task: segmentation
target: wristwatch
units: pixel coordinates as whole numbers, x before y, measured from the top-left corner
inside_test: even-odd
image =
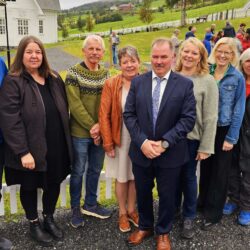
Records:
[[[168,141],[164,140],[162,140],[161,143],[162,148],[166,149],[170,146],[169,145]]]

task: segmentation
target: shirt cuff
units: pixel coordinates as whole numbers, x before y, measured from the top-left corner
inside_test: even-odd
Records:
[[[148,140],[149,139],[147,139],[145,139],[140,148],[141,150],[143,146]]]

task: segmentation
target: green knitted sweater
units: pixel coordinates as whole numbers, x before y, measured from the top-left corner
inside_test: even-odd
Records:
[[[91,71],[86,68],[81,64],[79,63],[72,67],[68,70],[65,82],[67,97],[69,105],[70,113],[70,121],[71,135],[80,138],[90,138],[90,130],[93,125],[98,122],[98,114],[99,108],[102,89],[105,81],[108,77],[108,71],[102,68],[97,71]]]

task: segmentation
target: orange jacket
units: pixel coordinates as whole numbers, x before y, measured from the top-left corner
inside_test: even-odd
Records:
[[[100,105],[99,112],[99,118],[100,130],[103,142],[103,147],[106,152],[108,152],[114,149],[115,145],[120,146],[121,144],[121,134],[122,120],[123,122],[122,115],[121,99],[122,95],[122,76],[121,74],[110,78],[106,80],[102,92]]]

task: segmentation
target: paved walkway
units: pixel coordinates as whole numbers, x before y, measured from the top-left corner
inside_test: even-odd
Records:
[[[56,70],[58,72],[64,71],[68,69],[71,66],[81,61],[81,59],[65,52],[59,48],[49,48],[45,50],[48,58],[49,64],[51,65],[52,69]]]
[[[94,218],[86,217],[85,227],[74,230],[68,223],[70,214],[69,210],[60,209],[57,210],[55,218],[58,223],[65,232],[65,237],[64,241],[55,242],[54,246],[45,248],[39,246],[31,240],[30,240],[28,232],[28,224],[25,218],[21,216],[20,221],[7,223],[3,221],[3,218],[0,219],[0,235],[7,237],[14,243],[14,250],[27,250],[46,249],[50,250],[54,249],[63,250],[113,250],[117,249],[122,250],[127,250],[131,249],[136,250],[153,250],[156,246],[155,241],[153,237],[146,240],[140,245],[136,247],[130,247],[125,243],[129,233],[120,233],[117,227],[117,209],[114,209],[114,212],[111,218],[106,220],[99,220]],[[201,219],[199,214],[195,224],[196,236],[191,240],[182,240],[179,235],[181,221],[177,221],[171,234],[172,250],[223,250],[250,250],[250,227],[243,227],[236,224],[236,215],[224,217],[221,223],[213,227],[211,231],[200,231]],[[155,202],[155,210],[157,210],[158,206],[157,202]]]

